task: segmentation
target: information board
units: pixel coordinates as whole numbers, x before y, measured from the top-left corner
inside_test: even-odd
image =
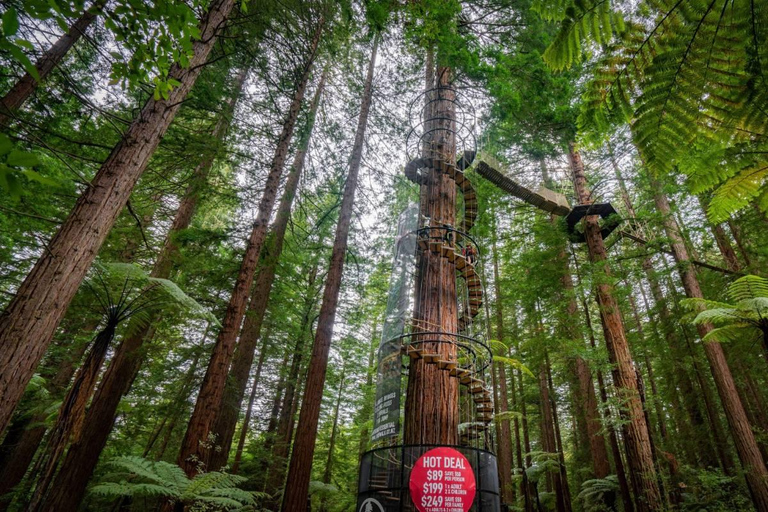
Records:
[[[416,462],[411,472],[409,484],[411,498],[417,509],[421,512],[467,512],[472,505],[476,492],[476,483],[474,473],[467,458],[456,449],[445,447],[439,447],[430,450],[422,455]]]

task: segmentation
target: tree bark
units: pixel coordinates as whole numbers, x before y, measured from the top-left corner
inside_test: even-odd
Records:
[[[542,428],[541,437],[542,449],[554,459],[559,460],[555,437],[551,398],[549,392],[546,364],[542,363],[539,373],[539,386],[540,400],[541,422]],[[556,512],[567,512],[565,501],[565,492],[562,481],[562,475],[559,468],[556,472],[548,472],[547,477],[548,482],[551,486],[551,491],[555,493]]]
[[[44,423],[48,415],[44,412],[31,416],[17,417],[9,428],[0,448],[0,498],[8,493],[22,481],[45,435],[47,428]],[[64,393],[78,367],[80,361],[88,348],[89,344],[80,342],[62,361],[49,361],[48,366],[58,364],[58,369],[50,380],[49,393],[53,396],[57,397]],[[10,504],[10,501],[0,499],[0,512],[4,512]],[[89,332],[95,331],[97,326],[92,324],[86,326],[83,330]]]
[[[427,363],[422,359],[412,359],[409,366],[405,405],[404,440],[405,444],[458,444],[459,409],[458,405],[459,393],[458,381],[436,365]],[[458,313],[456,287],[456,266],[440,254],[425,249],[419,253],[416,287],[414,324],[417,331],[438,332],[447,334],[428,335],[426,339],[446,341],[445,343],[425,342],[423,337],[417,336],[412,340],[425,350],[439,354],[441,360],[456,361],[455,337],[451,334],[458,331]],[[437,67],[437,80],[442,95],[448,100],[434,99],[434,120],[429,124],[433,134],[430,152],[431,158],[441,160],[450,165],[455,165],[456,144],[451,131],[456,114],[454,104],[449,101],[452,93],[450,88],[451,68]],[[435,169],[428,169],[426,190],[422,198],[427,203],[420,208],[430,220],[430,228],[453,226],[455,222],[456,184],[447,174]]]
[[[350,159],[349,170],[343,193],[340,211],[329,268],[326,278],[323,298],[309,364],[305,390],[288,475],[288,483],[282,504],[282,511],[289,512],[301,510],[306,506],[321,402],[343,270],[354,203],[362,157],[365,136],[372,99],[373,79],[375,63],[380,35],[375,35],[364,88],[358,125]]]
[[[638,392],[633,363],[628,344],[621,312],[614,294],[613,286],[609,283],[610,271],[606,261],[607,255],[599,224],[596,216],[588,216],[583,220],[587,246],[592,263],[598,265],[605,277],[596,286],[598,303],[602,314],[603,329],[610,360],[615,366],[613,376],[617,391],[625,405],[627,422],[624,428],[624,439],[629,455],[628,460],[634,485],[639,493],[637,504],[640,511],[651,511],[660,510],[663,504],[659,490],[652,456],[649,433]],[[588,190],[581,157],[571,143],[569,151],[576,195],[580,204],[591,204],[590,194]]]
[[[753,501],[758,512],[768,512],[768,472],[749,423],[724,354],[721,345],[716,342],[704,343],[704,348],[730,429],[745,475]],[[669,203],[658,180],[651,176],[651,186],[654,193],[654,202],[659,213],[664,216],[663,225],[674,255],[685,291],[687,296],[693,298],[703,298],[697,275],[692,265],[677,222],[671,214]],[[702,338],[714,328],[709,324],[698,324],[697,329]]]
[[[317,26],[311,46],[310,54],[306,60],[281,132],[260,203],[259,208],[230,300],[200,391],[181,446],[178,463],[191,478],[202,469],[210,470],[211,456],[216,450],[210,449],[220,441],[215,439],[214,424],[221,410],[226,381],[238,334],[240,330],[258,261],[275,201],[287,153],[316,54],[324,24],[322,19]]]
[[[0,367],[6,369],[0,376],[0,432],[4,431],[13,411],[43,354],[49,345],[53,334],[92,262],[160,141],[201,71],[214,43],[234,4],[234,0],[214,0],[200,25],[200,39],[193,44],[194,53],[188,68],[172,67],[169,75],[181,84],[170,91],[168,100],[149,99],[138,117],[130,126],[85,191],[78,199],[74,208],[22,284],[0,318]]]
[[[220,414],[216,420],[214,431],[221,449],[212,453],[210,459],[209,470],[217,470],[226,464],[231,448],[232,441],[247,383],[261,330],[284,241],[293,203],[304,167],[305,159],[316,113],[325,83],[326,73],[323,72],[310,106],[308,130],[300,142],[280,200],[275,220],[261,250],[258,273],[252,290],[247,312],[240,335],[240,340],[234,352],[228,380],[222,401]]]
[[[331,478],[333,473],[334,453],[336,446],[336,441],[338,433],[339,411],[344,389],[346,367],[342,365],[341,378],[339,385],[336,402],[334,408],[331,436],[329,442],[329,447],[325,467],[323,473],[322,482],[327,485],[331,483]],[[322,501],[319,511],[324,512],[327,510],[325,500]]]
[[[268,346],[266,338],[263,343],[253,381],[245,416],[241,428],[239,439],[231,472],[234,474],[238,473],[244,449],[245,442],[250,428],[250,424],[257,391]]]
[[[499,424],[500,428],[497,434],[498,444],[498,467],[502,502],[512,504],[514,500],[514,491],[512,483],[512,457],[510,423],[505,417]],[[492,247],[496,317],[496,337],[503,344],[505,337],[499,269],[498,255],[494,238]],[[499,398],[496,402],[499,413],[505,415],[508,411],[508,396],[506,371],[504,363],[498,363],[498,382]]]
[[[318,265],[316,261],[310,270],[301,323],[293,353],[294,355],[286,382],[286,390],[282,403],[277,421],[276,432],[271,452],[269,476],[267,482],[267,487],[271,489],[281,488],[285,482],[285,476],[295,420],[295,414],[298,398],[297,394],[306,338],[311,335],[312,313],[316,309],[315,282],[318,271]]]
[[[625,512],[634,512],[634,504],[630,490],[620,449],[609,406],[607,392],[602,372],[599,369],[596,373],[601,400],[605,413],[605,420],[607,427],[611,449],[623,504]],[[586,300],[583,300],[582,306],[585,317],[585,323],[589,333],[590,345],[593,349],[597,349],[591,318]],[[608,498],[612,501],[612,496]]]
[[[145,341],[151,339],[155,330],[150,321],[145,327],[136,327],[133,333],[125,337],[115,352],[96,392],[86,415],[83,432],[78,441],[72,444],[53,485],[53,498],[70,507],[76,508],[84,496],[84,491],[109,436],[121,399],[130,389],[140,369],[143,359],[142,347]],[[197,204],[198,194],[202,188],[213,160],[206,165],[197,166],[191,183],[181,201],[170,230],[151,272],[152,277],[166,279],[171,276],[179,249],[174,240],[178,233],[189,227]],[[222,115],[226,121],[218,120],[211,135],[218,141],[225,135],[235,104],[241,93],[248,71],[242,69],[237,76],[232,94]],[[166,431],[171,432],[178,418],[175,417]],[[164,453],[167,443],[165,438],[160,453]],[[208,161],[204,154],[203,160]]]
[[[46,80],[55,67],[61,62],[66,55],[104,8],[107,0],[96,0],[82,14],[69,29],[47,50],[43,54],[35,64],[38,75],[37,80],[27,71],[0,100],[0,129],[8,126],[12,120],[16,111],[24,104],[42,82]]]
[[[61,405],[56,422],[49,437],[47,449],[41,466],[42,470],[37,479],[34,493],[26,510],[31,512],[38,510],[47,493],[61,458],[72,436],[77,438],[81,429],[85,409],[94,387],[109,346],[114,337],[117,322],[117,318],[109,318],[106,326],[96,336],[83,364],[78,370],[72,383]]]
[[[557,451],[560,467],[560,476],[562,492],[563,496],[557,500],[562,499],[565,512],[571,512],[572,508],[571,496],[568,481],[563,446],[557,409],[556,397],[553,384],[552,373],[548,353],[545,353],[545,357],[550,401],[556,443],[555,447]]]

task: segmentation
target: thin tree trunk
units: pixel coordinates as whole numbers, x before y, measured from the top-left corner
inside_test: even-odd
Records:
[[[374,365],[380,334],[376,323],[374,323],[368,357],[367,365],[365,390],[371,390],[373,386]],[[373,411],[371,404],[373,400],[367,400],[361,408],[359,417],[364,424],[360,432],[360,438],[359,451],[360,457],[365,452],[369,441],[369,436],[368,421],[373,419],[372,415]]]
[[[342,277],[355,196],[362,159],[363,148],[371,103],[375,62],[380,36],[376,35],[374,40],[364,88],[356,135],[350,159],[349,171],[345,185],[329,268],[326,278],[325,285],[315,338],[313,344],[297,431],[288,473],[288,483],[282,504],[282,510],[286,512],[298,511],[306,506],[321,402]]]
[[[8,493],[22,481],[45,435],[47,428],[44,423],[48,416],[44,411],[35,415],[16,419],[9,428],[0,448],[0,498]],[[49,392],[52,396],[59,397],[65,391],[77,369],[82,358],[89,346],[87,343],[80,343],[63,361],[59,362],[58,370],[50,380]],[[0,512],[4,512],[11,502],[6,500],[0,500]],[[88,325],[83,330],[89,332],[95,331],[97,325]]]
[[[322,482],[327,485],[331,483],[331,479],[333,472],[334,453],[336,446],[336,442],[338,434],[339,411],[344,389],[346,367],[342,365],[341,378],[339,385],[336,402],[334,408],[333,419],[328,451],[326,462],[323,473]],[[321,512],[327,511],[325,500],[322,501],[320,508]]]
[[[172,67],[169,76],[179,81],[179,85],[170,92],[167,100],[150,98],[135,121],[130,126],[91,182],[18,290],[0,318],[0,367],[6,369],[0,375],[0,432],[4,431],[13,412],[62,318],[91,264],[160,141],[201,71],[215,42],[217,33],[224,24],[234,4],[234,0],[214,0],[200,25],[200,39],[192,44],[194,53],[187,68]]]
[[[539,387],[540,399],[541,421],[542,426],[541,439],[543,451],[549,454],[554,459],[559,459],[555,437],[554,422],[552,412],[552,406],[547,378],[547,372],[546,363],[542,363],[539,373]],[[547,477],[548,481],[551,486],[550,490],[555,493],[556,512],[567,512],[565,494],[562,479],[562,474],[558,468],[557,472],[548,472]]]
[[[69,442],[71,437],[79,437],[87,403],[95,386],[103,362],[110,344],[114,337],[117,323],[117,318],[109,318],[105,327],[96,336],[93,344],[66,395],[59,410],[57,421],[52,430],[36,484],[34,493],[26,509],[31,512],[39,510],[52,482],[61,457]]]
[[[317,110],[325,83],[326,73],[324,72],[320,80],[311,103],[309,115],[309,128],[300,142],[280,200],[275,220],[261,250],[259,269],[251,294],[246,315],[240,335],[240,340],[233,355],[229,378],[221,405],[221,412],[216,420],[214,431],[221,449],[212,453],[210,457],[209,470],[217,470],[226,464],[231,448],[232,441],[254,356],[261,330],[284,241],[293,203],[304,167],[306,155]]]
[[[497,435],[498,443],[497,453],[498,457],[498,465],[502,503],[514,503],[514,489],[512,483],[512,457],[510,423],[505,417],[500,423],[500,427]],[[494,238],[492,248],[496,313],[496,337],[503,344],[505,338],[499,269],[498,254]],[[499,413],[505,415],[508,411],[508,396],[506,370],[503,362],[496,365],[498,369],[498,386],[493,386],[499,390],[499,398],[496,402]]]
[[[531,457],[531,449],[526,402],[523,383],[522,372],[518,372],[518,386],[520,390],[520,401],[522,417],[523,436],[525,453],[525,469],[527,469],[531,467],[532,460]],[[524,469],[523,474],[523,480],[521,485],[523,489],[525,499],[524,504],[526,512],[532,512],[534,509],[534,498],[538,504],[537,490],[534,483],[529,480],[526,472]]]
[[[515,435],[515,449],[517,464],[517,471],[521,476],[520,490],[526,504],[530,499],[527,490],[528,488],[525,476],[524,477],[525,466],[522,451],[522,447],[520,429],[520,423],[517,413],[513,419],[513,427]],[[512,400],[512,409],[517,412],[518,406],[518,402],[516,390],[515,376],[515,372],[513,369],[510,381],[510,388]]]
[[[558,455],[560,467],[560,476],[563,495],[562,499],[564,504],[564,511],[571,512],[572,508],[571,496],[567,476],[567,470],[565,462],[563,446],[558,417],[556,401],[556,397],[553,384],[551,366],[548,354],[545,353],[550,402],[552,411],[552,415],[556,444],[556,448]]]
[[[618,481],[624,507],[624,512],[634,512],[634,505],[628,483],[616,432],[614,428],[608,401],[608,397],[602,372],[599,369],[596,373],[601,400],[604,410],[606,426],[609,434],[609,439]],[[583,299],[582,306],[585,317],[585,322],[589,335],[590,345],[594,351],[597,347],[589,311],[586,299]],[[608,499],[613,501],[612,496]]]
[[[315,282],[318,271],[318,264],[316,261],[310,270],[301,323],[293,353],[294,355],[288,375],[285,393],[277,422],[276,433],[271,452],[269,477],[266,486],[271,489],[281,488],[284,484],[288,458],[295,419],[295,407],[298,397],[299,376],[302,366],[302,362],[307,335],[311,335],[312,314],[316,307]]]
[[[96,0],[83,13],[68,30],[47,50],[43,54],[35,64],[38,76],[37,80],[27,71],[0,100],[0,128],[5,128],[10,124],[16,111],[27,101],[41,83],[45,81],[53,70],[63,59],[101,12],[107,0]]]
[[[245,443],[250,427],[251,419],[257,391],[261,376],[263,365],[268,347],[268,338],[265,337],[259,357],[255,374],[252,383],[251,391],[245,416],[242,425],[231,473],[237,474],[239,470],[239,466],[241,462]]]
[[[221,328],[191,417],[181,447],[178,463],[190,478],[202,468],[210,469],[211,457],[217,451],[211,448],[218,443],[219,439],[211,439],[215,422],[221,410],[225,386],[237,339],[245,312],[248,299],[253,283],[258,260],[267,231],[268,223],[272,213],[287,153],[316,54],[324,22],[321,20],[314,34],[310,54],[306,60],[281,132],[265,185],[259,208]]]
[[[630,353],[620,309],[614,294],[613,286],[609,283],[610,271],[606,261],[607,257],[604,243],[596,216],[587,216],[584,220],[585,235],[591,262],[599,266],[605,277],[596,286],[598,303],[600,307],[606,344],[611,362],[616,365],[613,374],[615,385],[626,408],[626,416],[627,422],[624,428],[624,439],[629,455],[630,472],[635,488],[640,492],[637,502],[639,511],[650,511],[661,510],[662,500],[658,487],[646,422],[638,392],[632,358]],[[571,143],[569,152],[576,194],[581,205],[592,203],[587,187],[583,164],[580,156]]]
[[[731,432],[756,509],[760,512],[768,512],[768,472],[751,428],[720,344],[716,342],[704,343],[704,348],[721,401],[726,414]],[[651,185],[657,210],[664,216],[663,225],[677,263],[686,295],[692,298],[703,298],[703,294],[682,237],[679,226],[672,215],[668,200],[662,191],[661,184],[651,176]],[[698,324],[697,329],[702,338],[714,328],[709,324]]]
[[[670,377],[680,388],[684,398],[683,402],[690,421],[698,435],[708,436],[703,415],[697,399],[698,395],[695,391],[687,369],[684,364],[685,356],[679,334],[671,315],[656,275],[653,269],[653,264],[650,256],[645,256],[641,264],[649,283],[655,303],[658,307],[661,321],[673,359],[678,371]],[[636,220],[636,213],[621,171],[611,151],[610,156],[615,175],[618,181],[623,201],[631,217]],[[705,465],[714,465],[716,461],[713,449],[697,450]]]

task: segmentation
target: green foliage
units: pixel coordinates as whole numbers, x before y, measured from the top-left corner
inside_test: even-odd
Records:
[[[56,186],[56,182],[42,175],[33,169],[40,165],[40,161],[34,153],[20,149],[14,145],[8,137],[0,133],[0,188],[6,191],[14,201],[18,201],[22,194],[22,187],[25,182],[34,181],[47,186]]]
[[[555,70],[561,70],[579,62],[589,42],[599,46],[609,42],[615,35],[623,32],[625,28],[622,13],[614,10],[609,0],[576,0],[561,13],[564,4],[560,2],[545,6],[540,3],[534,6],[545,20],[555,20],[562,19],[560,30],[543,55],[546,62]]]
[[[124,456],[111,459],[107,464],[111,472],[102,477],[101,481],[90,489],[90,493],[95,496],[113,499],[126,497],[136,499],[141,498],[164,499],[182,503],[196,511],[218,509],[229,510],[242,510],[244,506],[255,505],[256,493],[248,492],[237,487],[248,479],[243,477],[220,472],[203,473],[190,480],[178,466],[164,462],[155,462],[134,456]]]
[[[598,139],[617,123],[630,122],[635,143],[650,171],[663,174],[679,170],[687,176],[693,193],[714,190],[709,215],[712,222],[718,222],[755,200],[766,212],[766,180],[768,176],[768,123],[764,114],[768,103],[768,85],[765,80],[768,61],[763,55],[768,27],[768,7],[750,2],[730,2],[726,0],[647,0],[640,4],[632,22],[621,30],[610,14],[598,16],[597,12],[607,9],[608,2],[584,3],[580,0],[572,5],[559,34],[545,54],[551,66],[559,70],[577,62],[586,43],[606,44],[598,57],[582,98],[583,106],[578,125],[588,140]],[[587,12],[604,21],[586,26]],[[607,40],[609,25],[615,27],[613,39]]]
[[[600,512],[609,510],[605,502],[607,496],[612,496],[615,498],[619,491],[618,477],[615,475],[609,475],[605,478],[601,479],[593,479],[583,482],[582,486],[577,498],[582,501],[585,512]]]
[[[682,472],[682,477],[686,483],[680,486],[682,491],[682,501],[680,509],[685,511],[698,512],[703,510],[715,512],[728,512],[738,510],[750,510],[753,506],[743,492],[737,492],[740,486],[739,477],[724,475],[721,471],[685,468]]]
[[[693,321],[694,324],[711,324],[717,327],[704,337],[704,341],[737,341],[742,339],[753,340],[768,340],[768,279],[752,275],[739,278],[728,287],[727,294],[732,303],[719,302],[700,299],[683,299],[680,304],[692,311],[700,311]]]

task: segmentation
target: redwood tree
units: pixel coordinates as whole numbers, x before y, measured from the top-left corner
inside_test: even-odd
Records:
[[[234,5],[234,0],[213,0],[200,22],[200,38],[193,43],[194,53],[186,69],[174,64],[168,75],[179,83],[168,94],[167,98],[149,99],[77,201],[73,209],[23,282],[0,318],[0,367],[4,369],[0,376],[0,432],[5,429],[13,411],[72,299],[107,235],[127,201],[135,185],[145,169],[149,160],[201,72],[211,50]]]
[[[210,469],[216,470],[226,465],[247,383],[262,325],[276,273],[278,261],[282,252],[286,231],[291,215],[291,210],[303,170],[316,114],[324,87],[326,76],[325,71],[320,79],[310,106],[308,125],[299,143],[280,201],[274,223],[261,251],[259,267],[249,302],[247,312],[240,335],[240,340],[235,350],[230,371],[230,377],[222,401],[220,414],[216,421],[214,431],[221,449],[211,454]]]
[[[606,250],[597,216],[589,215],[584,218],[583,223],[587,246],[591,262],[596,265],[602,275],[596,285],[597,298],[600,309],[604,335],[610,360],[614,365],[613,376],[615,385],[626,410],[626,423],[624,427],[624,438],[633,486],[638,494],[637,499],[637,508],[641,511],[661,510],[663,503],[657,481],[648,429],[638,389],[634,365],[630,352],[622,316],[610,279],[610,272],[607,262]],[[592,204],[592,199],[587,184],[581,157],[572,144],[569,148],[569,157],[576,196],[580,204]]]
[[[224,319],[191,417],[181,447],[178,462],[191,478],[201,469],[199,463],[208,468],[213,449],[207,449],[217,442],[213,429],[215,421],[220,411],[227,377],[237,338],[243,320],[259,257],[275,201],[290,143],[317,52],[324,21],[321,16],[314,34],[307,57],[303,64],[290,106],[286,116],[267,178],[257,214]]]
[[[34,92],[40,83],[46,80],[49,75],[62,60],[98,16],[106,4],[106,0],[95,0],[56,42],[44,52],[34,66],[37,73],[37,78],[27,71],[0,100],[0,127],[6,127],[11,121],[14,114]]]
[[[348,242],[349,231],[362,159],[365,136],[372,101],[374,69],[380,36],[376,34],[374,39],[362,96],[360,112],[355,138],[349,163],[349,170],[344,188],[337,227],[328,272],[326,278],[321,307],[307,375],[301,410],[287,478],[288,484],[284,493],[281,511],[290,512],[304,509],[306,505],[319,416],[331,342]]]
[[[745,475],[755,507],[760,512],[768,512],[768,471],[755,438],[722,348],[718,342],[706,342],[704,348],[718,392]],[[669,202],[658,179],[651,175],[651,186],[654,193],[654,201],[657,209],[663,217],[663,225],[671,246],[685,292],[688,297],[702,299],[703,295],[696,272],[683,239],[679,225],[672,214]],[[713,329],[711,324],[696,324],[699,335],[703,338]]]

